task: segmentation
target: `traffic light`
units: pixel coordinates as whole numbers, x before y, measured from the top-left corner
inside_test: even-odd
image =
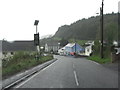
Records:
[[[39,32],[38,34],[34,34],[34,44],[35,46],[39,45]]]

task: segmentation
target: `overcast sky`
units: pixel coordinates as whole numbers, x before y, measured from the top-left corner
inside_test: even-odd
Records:
[[[33,34],[34,34],[36,29],[34,25],[34,21],[37,20],[39,20],[38,30],[40,34],[40,37],[49,34],[55,34],[59,27],[66,24],[69,25],[74,22],[78,20],[83,18],[87,18],[92,16],[96,16],[96,13],[99,12],[99,9],[101,5],[102,0],[1,0],[0,3],[0,40],[4,39],[9,41],[18,40],[33,40]],[[104,13],[118,12],[118,1],[120,1],[120,0],[104,0]]]

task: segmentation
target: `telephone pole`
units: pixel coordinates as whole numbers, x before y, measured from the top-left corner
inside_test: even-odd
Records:
[[[117,34],[118,32],[117,36],[118,34],[117,39],[118,44],[117,42],[117,49],[118,47],[117,52],[117,58],[119,65],[120,63],[119,59],[120,57],[120,11],[118,9],[118,29]],[[118,5],[118,7],[120,3],[119,1]]]
[[[102,1],[102,7],[100,9],[100,16],[101,28],[101,45],[99,46],[101,46],[100,50],[101,56],[101,58],[104,58],[103,53],[103,22],[104,24],[103,19],[103,7],[104,3],[103,5],[103,0]]]

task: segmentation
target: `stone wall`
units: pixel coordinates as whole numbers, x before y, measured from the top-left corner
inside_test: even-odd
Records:
[[[113,53],[111,54],[112,62],[112,63],[117,61],[120,60],[120,53],[118,54]]]

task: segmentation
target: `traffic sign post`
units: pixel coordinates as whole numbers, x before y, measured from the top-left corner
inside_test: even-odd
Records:
[[[38,34],[34,34],[34,45],[37,46],[39,45],[39,32]]]
[[[39,44],[39,33],[37,31],[37,26],[39,22],[39,20],[35,20],[34,24],[36,27],[36,34],[34,34],[34,45],[36,46],[37,52],[36,58],[38,61],[39,57],[39,53],[40,51]]]

